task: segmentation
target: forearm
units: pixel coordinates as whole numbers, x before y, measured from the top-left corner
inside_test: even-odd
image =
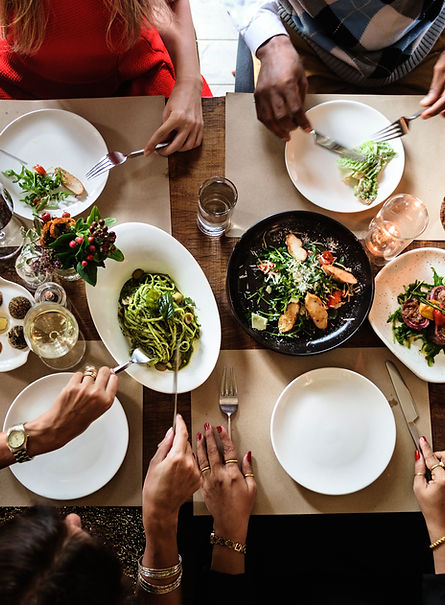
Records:
[[[173,62],[177,82],[194,82],[202,88],[202,79],[200,74],[200,70],[193,23],[189,4],[188,0],[178,0],[172,5],[173,19],[169,24],[158,28],[159,32]]]
[[[241,574],[245,572],[245,554],[229,547],[215,544],[213,546],[211,569],[220,573],[233,574]],[[247,531],[247,527],[242,527],[232,530],[219,526],[215,522],[214,529],[215,535],[221,537],[230,539],[233,542],[244,545],[246,543]]]
[[[434,569],[436,574],[441,574],[445,573],[445,542],[433,549],[433,555]],[[441,538],[445,535],[445,527],[441,524],[436,527],[428,527],[429,536],[432,544],[433,543]]]

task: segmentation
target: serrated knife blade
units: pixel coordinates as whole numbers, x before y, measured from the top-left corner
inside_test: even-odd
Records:
[[[418,414],[411,394],[402,377],[398,369],[391,361],[387,360],[386,363],[387,370],[399,401],[401,409],[415,445],[416,449],[420,449],[419,444],[420,437],[415,422],[418,418]]]

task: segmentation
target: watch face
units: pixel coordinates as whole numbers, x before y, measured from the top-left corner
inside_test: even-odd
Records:
[[[23,431],[21,431],[13,430],[9,435],[8,441],[9,445],[13,448],[17,448],[22,446],[25,440],[25,435]]]

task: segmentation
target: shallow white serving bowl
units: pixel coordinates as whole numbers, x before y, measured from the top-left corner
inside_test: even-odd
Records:
[[[191,298],[195,303],[197,316],[201,326],[201,336],[196,342],[190,363],[178,373],[178,392],[188,392],[200,386],[212,372],[219,354],[221,339],[221,327],[218,309],[212,290],[204,273],[195,259],[183,245],[166,232],[152,225],[137,222],[119,224],[113,230],[117,233],[116,245],[123,252],[125,260],[121,263],[110,260],[106,261],[106,268],[98,270],[97,286],[86,285],[87,302],[96,328],[105,345],[119,364],[129,359],[129,340],[122,334],[117,318],[119,294],[124,283],[131,278],[133,271],[139,268],[147,272],[167,273],[173,280],[183,295]],[[142,365],[131,364],[126,371],[142,384],[159,392],[173,393],[173,372],[161,371]]]
[[[10,316],[8,309],[9,302],[13,297],[20,296],[25,296],[32,304],[36,304],[32,295],[27,289],[20,285],[0,277],[0,289],[3,299],[2,305],[0,307],[0,312],[5,316],[9,318],[9,324],[7,329],[0,336],[0,343],[1,347],[0,358],[0,372],[9,371],[14,369],[26,363],[30,351],[28,347],[21,349],[14,348],[9,344],[8,337],[8,331],[15,325],[23,325],[23,319],[15,319]]]
[[[85,176],[87,171],[108,152],[104,139],[95,127],[83,117],[65,110],[48,108],[33,111],[16,118],[0,132],[0,147],[11,153],[27,163],[26,168],[31,170],[36,163],[48,170],[59,166],[77,177],[84,184],[85,192],[80,196],[70,195],[67,199],[61,202],[58,209],[49,210],[52,216],[60,216],[67,210],[74,218],[92,205],[103,191],[108,178],[108,171],[95,179],[87,180]],[[11,195],[14,203],[14,213],[26,219],[33,220],[32,208],[20,200],[25,194],[18,185],[1,173],[9,168],[20,173],[21,163],[0,152],[0,175],[1,181]]]
[[[9,469],[23,485],[33,492],[44,497],[59,500],[70,500],[86,496],[98,490],[110,481],[120,467],[125,457],[128,445],[129,433],[127,418],[120,402],[116,397],[111,407],[81,434],[58,450],[37,456],[31,462],[13,464]],[[14,425],[37,417],[46,411],[68,382],[73,374],[64,372],[45,376],[33,382],[20,392],[11,404],[4,421],[3,431]]]
[[[342,181],[342,176],[337,161],[340,156],[315,144],[313,137],[302,130],[298,129],[291,133],[291,140],[285,145],[285,160],[288,173],[294,185],[308,200],[322,208],[332,211],[350,213],[365,211],[379,204],[392,194],[396,188],[403,174],[405,157],[402,143],[399,138],[388,142],[397,154],[384,169],[379,179],[378,193],[375,201],[368,205],[363,204],[354,196],[352,187]],[[307,115],[314,129],[351,149],[370,139],[372,134],[389,124],[389,120],[377,110],[363,103],[347,100],[335,100],[316,105],[307,111]]]
[[[281,393],[275,405],[271,419],[271,438],[273,449],[282,467],[296,482],[313,491],[329,495],[341,495],[355,492],[369,485],[379,477],[389,463],[395,446],[396,430],[394,417],[388,402],[382,392],[368,379],[353,371],[335,367],[328,367],[309,371],[294,379]]]
[[[423,355],[420,351],[421,342],[413,342],[410,348],[405,347],[394,340],[392,332],[392,324],[387,321],[389,316],[398,308],[397,296],[404,292],[404,287],[418,280],[433,283],[432,266],[440,276],[445,276],[445,250],[433,247],[414,249],[404,253],[394,259],[381,269],[375,279],[375,294],[369,317],[369,321],[375,332],[394,355],[422,380],[433,383],[445,383],[445,354],[441,351],[435,358],[435,363],[429,367]]]

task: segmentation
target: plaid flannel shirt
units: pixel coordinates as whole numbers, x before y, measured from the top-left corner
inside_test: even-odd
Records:
[[[415,68],[429,52],[445,28],[445,2],[441,0],[328,0],[324,2],[320,0],[279,0],[278,5],[278,13],[285,23],[297,32],[332,70],[344,80],[360,86],[381,86],[396,81]]]

